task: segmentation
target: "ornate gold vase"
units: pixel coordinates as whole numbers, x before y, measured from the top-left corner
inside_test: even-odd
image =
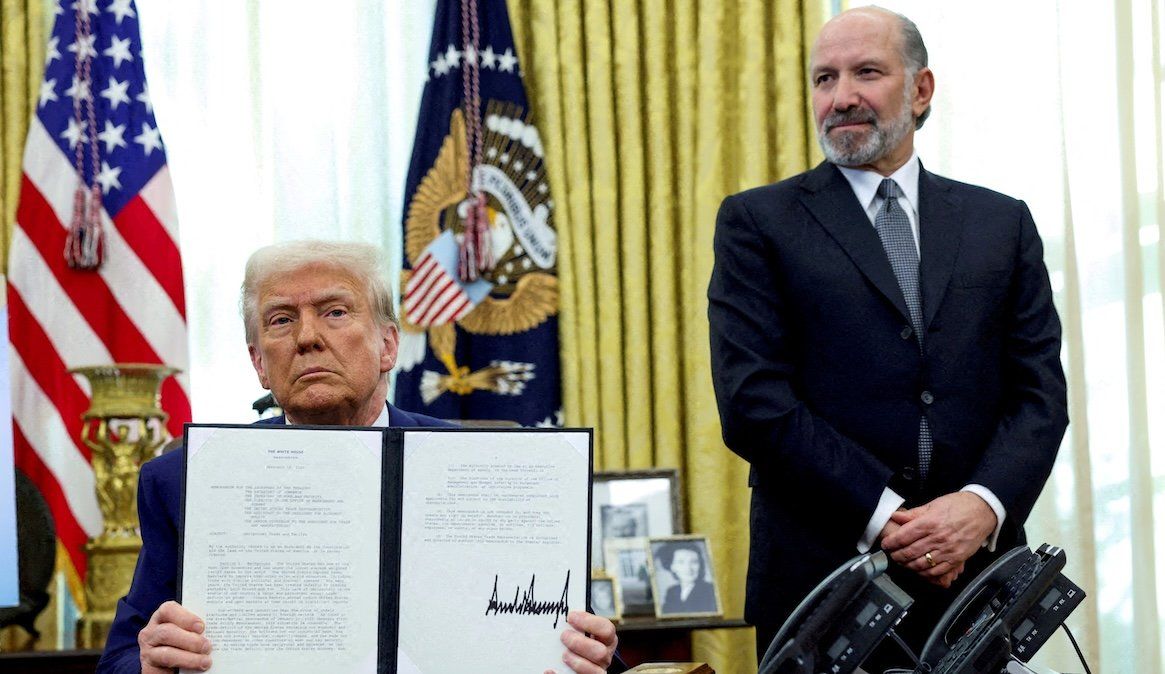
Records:
[[[102,649],[114,616],[117,601],[129,588],[141,543],[136,496],[140,464],[153,457],[169,438],[165,425],[168,416],[160,406],[160,387],[164,379],[180,371],[164,365],[136,364],[115,364],[75,368],[70,372],[85,375],[92,387],[91,406],[83,416],[81,439],[91,450],[98,502],[104,521],[103,532],[86,545],[88,564],[85,586],[85,605],[78,627],[78,648]]]

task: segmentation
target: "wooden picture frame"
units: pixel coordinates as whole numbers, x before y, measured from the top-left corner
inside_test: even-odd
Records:
[[[685,528],[678,470],[673,468],[599,472],[594,474],[592,484],[592,530],[591,535],[592,567],[607,568],[604,546],[605,540],[613,538],[629,538],[676,535],[684,532]]]
[[[608,575],[616,579],[620,588],[620,617],[633,615],[650,616],[655,612],[652,590],[653,583],[650,574],[649,552],[646,538],[611,538],[604,541],[604,555],[609,562],[605,570]]]
[[[592,571],[590,581],[590,610],[593,614],[607,618],[616,624],[622,620],[623,606],[618,578],[611,576],[603,571]]]
[[[715,577],[712,559],[706,536],[700,535],[678,535],[650,538],[648,542],[653,601],[656,617],[662,619],[723,616],[723,610]]]

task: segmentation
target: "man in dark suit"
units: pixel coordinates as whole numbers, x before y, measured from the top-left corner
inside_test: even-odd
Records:
[[[388,376],[397,355],[398,330],[380,253],[375,247],[359,244],[304,241],[266,247],[253,254],[247,264],[241,302],[249,352],[262,387],[270,389],[286,416],[264,423],[408,427],[453,425],[445,421],[397,409],[386,403]],[[143,544],[130,590],[119,604],[98,672],[161,674],[178,666],[203,671],[211,665],[211,646],[200,618],[176,603],[178,548],[182,515],[180,500],[184,450],[177,450],[145,463],[140,474],[138,500]],[[616,642],[615,629],[608,619],[572,610],[562,637],[566,650],[563,661],[577,672],[590,674],[605,671],[612,661]]]
[[[928,116],[934,83],[921,37],[912,21],[886,10],[865,7],[841,14],[823,27],[810,58],[812,97],[818,136],[827,161],[802,175],[729,197],[720,208],[715,235],[715,265],[708,292],[713,376],[726,445],[751,463],[751,542],[745,617],[757,627],[760,653],[800,600],[829,572],[856,554],[881,546],[892,555],[892,576],[917,601],[901,629],[917,649],[960,588],[999,553],[1024,541],[1022,526],[1048,476],[1067,423],[1064,375],[1059,360],[1060,332],[1038,234],[1026,205],[1003,195],[938,176],[923,169],[914,151],[913,134]]]

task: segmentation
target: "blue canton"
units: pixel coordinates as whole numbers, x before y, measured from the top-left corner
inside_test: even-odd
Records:
[[[86,183],[91,185],[95,178],[101,184],[105,211],[113,218],[166,163],[165,151],[156,123],[143,68],[137,12],[133,0],[78,0],[90,15],[91,39],[78,41],[75,14],[77,3],[70,0],[58,0],[54,25],[48,45],[46,67],[36,111],[37,117],[70,164],[74,164],[78,142],[87,146],[91,132],[84,96],[93,96],[97,128],[99,171],[94,177],[92,160],[87,151],[83,154],[82,166]],[[81,49],[92,56],[90,87],[78,80],[76,57]],[[74,103],[79,95],[81,99],[81,126],[75,120]]]

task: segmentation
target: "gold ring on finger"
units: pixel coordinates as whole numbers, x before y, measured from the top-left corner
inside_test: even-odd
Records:
[[[937,564],[931,552],[927,552],[924,557],[928,564],[930,568],[934,568]]]

